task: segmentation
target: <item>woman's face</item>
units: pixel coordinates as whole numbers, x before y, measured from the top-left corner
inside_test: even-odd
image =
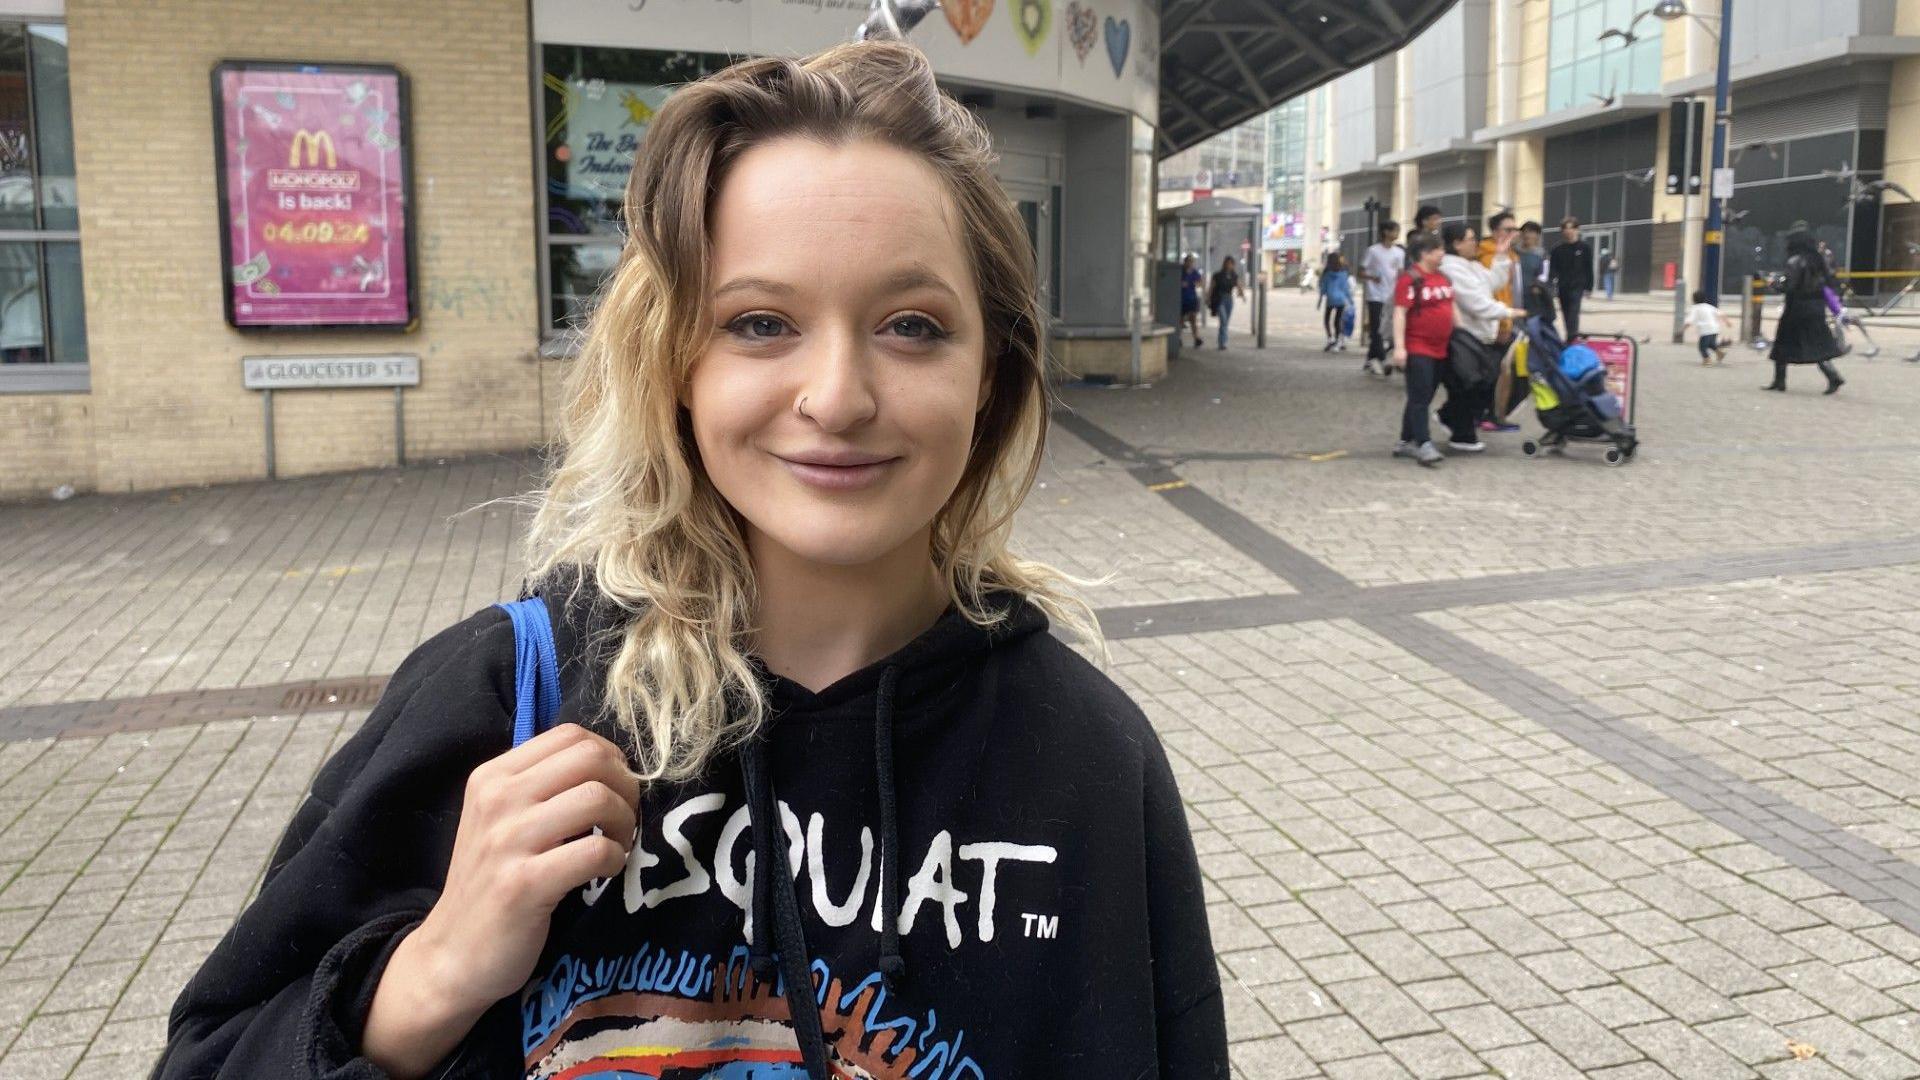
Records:
[[[1477,254],[1479,245],[1477,234],[1472,230],[1467,230],[1454,246],[1454,253],[1464,258],[1474,258]]]
[[[790,137],[755,146],[737,159],[713,200],[710,293],[715,318],[708,346],[695,361],[683,396],[705,472],[745,522],[751,548],[773,543],[805,561],[842,566],[865,565],[912,542],[924,547],[929,524],[957,487],[991,379],[986,367],[983,316],[957,211],[933,168],[906,152],[868,140],[835,146]]]

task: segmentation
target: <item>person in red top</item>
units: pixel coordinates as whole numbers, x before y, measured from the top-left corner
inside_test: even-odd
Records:
[[[1431,441],[1429,415],[1437,381],[1453,379],[1446,358],[1454,324],[1453,291],[1448,278],[1439,270],[1443,251],[1435,233],[1414,233],[1407,243],[1407,270],[1401,274],[1395,286],[1394,301],[1402,316],[1394,321],[1392,364],[1405,372],[1406,400],[1399,440],[1393,455],[1411,458],[1427,468],[1439,464],[1444,458]]]

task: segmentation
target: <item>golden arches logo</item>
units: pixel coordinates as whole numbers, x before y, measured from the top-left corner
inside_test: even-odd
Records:
[[[319,168],[321,153],[324,149],[326,168],[331,169],[338,168],[334,145],[329,133],[325,131],[312,132],[302,129],[295,133],[289,152],[288,168],[299,168],[302,148],[306,148],[307,168]]]

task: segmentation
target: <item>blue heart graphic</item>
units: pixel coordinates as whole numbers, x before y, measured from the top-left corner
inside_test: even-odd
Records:
[[[1117,20],[1111,16],[1107,16],[1104,25],[1105,44],[1116,78],[1122,75],[1130,45],[1131,30],[1129,21],[1124,19]]]

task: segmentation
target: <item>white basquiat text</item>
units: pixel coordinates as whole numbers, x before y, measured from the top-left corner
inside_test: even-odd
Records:
[[[712,833],[697,820],[726,811],[727,795],[715,791],[684,800],[661,816],[659,843],[652,847],[638,834],[619,882],[620,899],[628,913],[652,909],[675,900],[704,896],[714,890],[744,913],[743,939],[752,939],[755,859],[750,839],[747,807],[734,808],[708,846],[699,844],[688,834]],[[970,934],[981,943],[996,939],[996,905],[1003,875],[1054,863],[1058,854],[1054,846],[996,841],[956,843],[950,831],[942,830],[933,837],[916,863],[910,856],[905,865],[917,867],[902,885],[898,931],[909,935],[929,904],[938,907],[948,948],[958,949]],[[786,801],[777,805],[794,882],[808,878],[797,894],[823,923],[834,928],[850,925],[866,910],[875,933],[881,929],[880,893],[883,876],[871,827],[860,827],[858,866],[836,862],[828,853],[851,852],[851,844],[829,845],[829,828],[821,814],[813,812],[804,824]],[[583,889],[582,900],[590,906],[602,901],[612,882],[602,878]]]

